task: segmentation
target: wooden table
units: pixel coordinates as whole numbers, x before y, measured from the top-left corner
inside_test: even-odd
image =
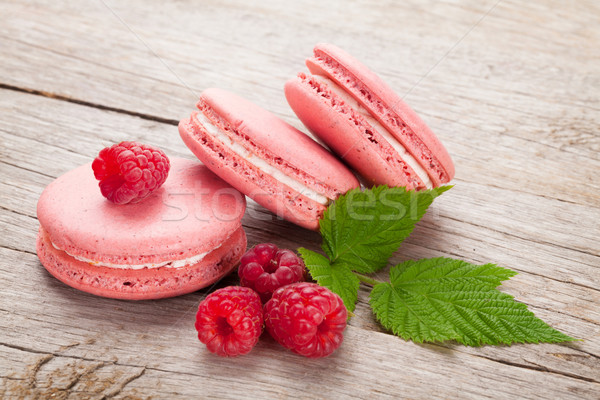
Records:
[[[31,1],[4,1],[0,6],[0,225],[0,313],[0,398],[412,398],[511,398],[600,399],[600,226],[600,4],[596,1],[378,1],[202,1]],[[60,174],[91,160],[100,149],[119,140],[138,140],[162,147],[170,156],[193,157],[179,138],[175,123],[191,113],[200,90],[214,86],[232,90],[301,127],[282,95],[283,82],[301,71],[316,42],[335,42],[374,69],[412,105],[444,142],[456,163],[455,187],[437,201],[391,261],[438,256],[454,257],[477,263],[494,262],[520,272],[502,287],[552,326],[583,341],[568,344],[470,348],[454,344],[415,344],[386,333],[375,321],[367,305],[367,288],[361,289],[356,314],[346,331],[344,344],[332,357],[312,361],[289,353],[267,337],[247,356],[232,360],[213,356],[198,342],[193,325],[196,307],[207,291],[160,301],[129,302],[100,298],[71,289],[47,274],[35,254],[36,202],[43,188]],[[275,219],[251,201],[244,222],[250,245],[271,240],[282,247],[319,249],[319,235]],[[219,285],[236,282],[232,276]]]

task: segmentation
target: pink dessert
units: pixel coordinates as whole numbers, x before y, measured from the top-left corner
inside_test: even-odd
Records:
[[[179,125],[179,132],[184,142],[196,156],[214,172],[237,189],[277,215],[306,228],[318,230],[318,221],[329,203],[340,195],[360,185],[355,176],[327,150],[309,137],[269,112],[238,96],[220,89],[208,89],[203,92],[197,105],[199,112],[193,112],[190,118],[182,120]]]
[[[139,203],[123,205],[111,203],[102,196],[90,164],[83,165],[59,177],[44,190],[38,202],[37,211],[40,227],[37,242],[37,253],[44,267],[54,276],[69,286],[100,296],[123,299],[154,299],[175,296],[195,291],[214,283],[232,270],[238,263],[246,248],[246,236],[240,222],[245,210],[245,199],[241,194],[197,161],[173,159],[169,175],[163,186]]]
[[[286,97],[291,107],[307,128],[324,141],[328,146],[372,184],[386,184],[390,186],[404,186],[410,189],[420,189],[436,187],[451,180],[454,175],[454,167],[449,154],[434,134],[412,109],[387,85],[374,73],[343,50],[328,44],[319,44],[314,49],[314,56],[305,61],[311,74],[302,73],[285,84]]]

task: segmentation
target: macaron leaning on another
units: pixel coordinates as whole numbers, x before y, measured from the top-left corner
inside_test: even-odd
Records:
[[[323,147],[308,136],[262,108],[232,93],[219,89],[207,89],[201,95],[197,106],[199,110],[192,113],[190,118],[182,120],[179,125],[179,132],[184,142],[197,157],[216,174],[246,195],[277,215],[298,225],[314,230],[318,229],[319,221],[328,204],[342,194],[359,186],[358,180],[344,165]]]
[[[306,64],[311,74],[302,73],[285,83],[285,95],[292,109],[309,130],[319,137],[348,164],[367,180],[368,184],[385,184],[389,186],[403,186],[409,189],[421,189],[437,187],[450,181],[454,175],[454,166],[448,153],[436,136],[414,111],[383,81],[367,67],[338,47],[328,44],[319,44],[314,49],[314,56],[306,60]]]
[[[37,212],[40,225],[37,243],[37,253],[43,265],[51,274],[64,283],[77,289],[104,297],[141,300],[170,297],[192,292],[210,285],[231,271],[238,263],[246,248],[246,237],[240,222],[245,210],[245,197],[197,161],[174,158],[170,163],[171,169],[163,185],[136,203],[128,204],[115,204],[102,195],[90,163],[79,167],[61,176],[47,186],[38,201]]]

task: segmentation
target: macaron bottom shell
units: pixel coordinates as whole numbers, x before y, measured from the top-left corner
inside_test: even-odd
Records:
[[[77,260],[66,253],[54,247],[46,231],[40,226],[37,241],[37,252],[39,259],[50,274],[69,286],[99,296],[118,299],[137,300],[157,299],[187,294],[203,288],[219,280],[235,268],[246,249],[247,244],[245,232],[242,227],[237,230],[217,248],[205,256],[199,263],[180,268],[158,267],[160,268],[123,269],[98,266]]]

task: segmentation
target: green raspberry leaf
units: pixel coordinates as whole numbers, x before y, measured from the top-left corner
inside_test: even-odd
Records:
[[[478,346],[485,344],[537,343],[544,342],[553,343],[576,340],[552,328],[529,311],[526,305],[515,301],[513,297],[494,288],[500,282],[511,276],[514,272],[491,264],[481,265],[473,265],[462,261],[443,258],[436,258],[417,261],[409,261],[393,267],[390,272],[390,283],[382,283],[375,285],[370,296],[370,303],[377,318],[383,326],[402,338],[417,342],[454,340],[465,345]]]
[[[329,257],[332,265],[341,264],[349,266],[351,270],[363,273],[372,273],[386,266],[388,260],[412,231],[415,225],[423,216],[435,198],[453,186],[448,186],[422,191],[407,191],[401,187],[378,186],[367,190],[354,189],[337,199],[325,212],[320,222],[320,229],[323,240],[322,248]]]
[[[437,286],[444,284],[457,285],[461,283],[470,285],[473,284],[494,289],[504,281],[517,274],[515,271],[492,264],[476,265],[460,260],[440,257],[439,258],[423,259],[418,261],[410,260],[402,263],[390,270],[390,280],[392,284],[402,285],[412,288],[420,293],[431,289],[436,290]]]
[[[298,251],[303,259],[305,264],[311,275],[315,279],[319,285],[326,287],[341,297],[347,309],[351,312],[355,309],[360,281],[348,267],[340,263],[332,265],[328,259],[322,255],[304,248],[299,248]]]

